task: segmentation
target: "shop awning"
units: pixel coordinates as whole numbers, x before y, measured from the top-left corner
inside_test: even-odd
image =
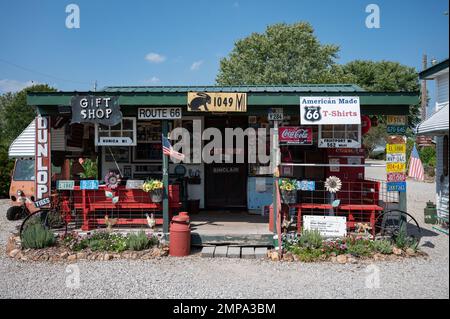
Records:
[[[449,128],[449,105],[448,103],[442,108],[436,112],[426,120],[422,122],[417,126],[416,133],[422,135],[433,135],[448,132]]]

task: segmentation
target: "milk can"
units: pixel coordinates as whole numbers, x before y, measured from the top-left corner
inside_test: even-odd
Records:
[[[188,213],[183,212],[178,215],[173,217],[170,226],[170,232],[169,255],[172,256],[176,256],[180,257],[183,256],[187,256],[190,254],[191,232]]]

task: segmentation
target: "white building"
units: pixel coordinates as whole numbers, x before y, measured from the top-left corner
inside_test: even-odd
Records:
[[[437,164],[436,169],[436,202],[438,213],[440,220],[448,225],[449,201],[449,178],[448,174],[449,168],[449,150],[448,146],[449,124],[449,58],[419,73],[420,80],[435,80],[436,86],[435,106],[431,115],[424,121],[417,126],[417,135],[430,135],[435,137],[436,141]]]

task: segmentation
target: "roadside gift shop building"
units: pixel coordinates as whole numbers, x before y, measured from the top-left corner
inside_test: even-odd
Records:
[[[38,116],[28,129],[36,130],[37,137],[46,135],[51,152],[50,158],[42,158],[42,154],[38,154],[39,140],[35,145],[36,176],[41,176],[42,163],[50,163],[46,188],[39,184],[44,180],[36,178],[36,188],[42,190],[35,200],[49,196],[52,190],[71,192],[72,215],[79,215],[80,227],[85,230],[101,227],[104,214],[119,218],[119,224],[128,226],[145,225],[145,213],[154,212],[157,221],[167,233],[171,216],[182,210],[201,210],[202,222],[209,225],[210,235],[214,235],[214,224],[220,224],[216,217],[227,219],[227,214],[237,221],[248,219],[249,225],[241,234],[252,233],[251,217],[269,234],[269,216],[272,224],[276,216],[269,215],[268,206],[274,202],[274,174],[301,181],[296,203],[307,202],[310,214],[324,214],[324,209],[313,205],[327,202],[323,181],[331,175],[338,176],[344,183],[340,196],[342,204],[379,204],[381,190],[365,178],[365,151],[361,139],[371,126],[377,125],[378,116],[407,116],[410,106],[417,103],[419,94],[402,92],[367,92],[355,85],[300,85],[296,86],[216,86],[108,87],[96,92],[73,92],[29,93],[27,103],[36,108]],[[224,140],[221,146],[207,152],[216,156],[213,163],[205,163],[196,151],[184,152],[185,160],[175,163],[163,154],[161,135],[168,136],[175,128],[186,128],[192,143],[198,143],[203,150],[208,143],[207,139],[196,140],[195,131],[200,126],[201,131],[212,128],[224,133],[227,128],[266,129],[267,155],[279,165],[277,170],[268,163],[249,161],[249,144],[240,145],[237,141],[230,147]],[[69,170],[79,157],[97,160],[98,170],[95,179],[91,177],[84,181],[64,182],[74,180]],[[165,185],[162,203],[152,203],[148,195],[140,189],[145,179],[160,178]],[[107,191],[109,172],[117,172],[121,181],[110,195]],[[406,207],[404,192],[399,194],[400,207]],[[245,160],[238,164],[233,158],[243,154]]]

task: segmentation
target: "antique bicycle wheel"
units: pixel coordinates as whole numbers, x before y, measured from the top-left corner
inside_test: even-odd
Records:
[[[418,245],[422,236],[422,232],[418,223],[414,217],[408,213],[400,210],[391,210],[385,212],[378,216],[375,226],[375,237],[390,239],[394,241],[403,241],[406,245],[416,248]]]
[[[67,230],[67,223],[64,218],[62,214],[56,210],[41,210],[27,216],[21,225],[20,230],[20,235],[21,239],[24,231],[29,227],[38,223],[39,223],[45,228],[51,231],[59,233],[66,236]]]

